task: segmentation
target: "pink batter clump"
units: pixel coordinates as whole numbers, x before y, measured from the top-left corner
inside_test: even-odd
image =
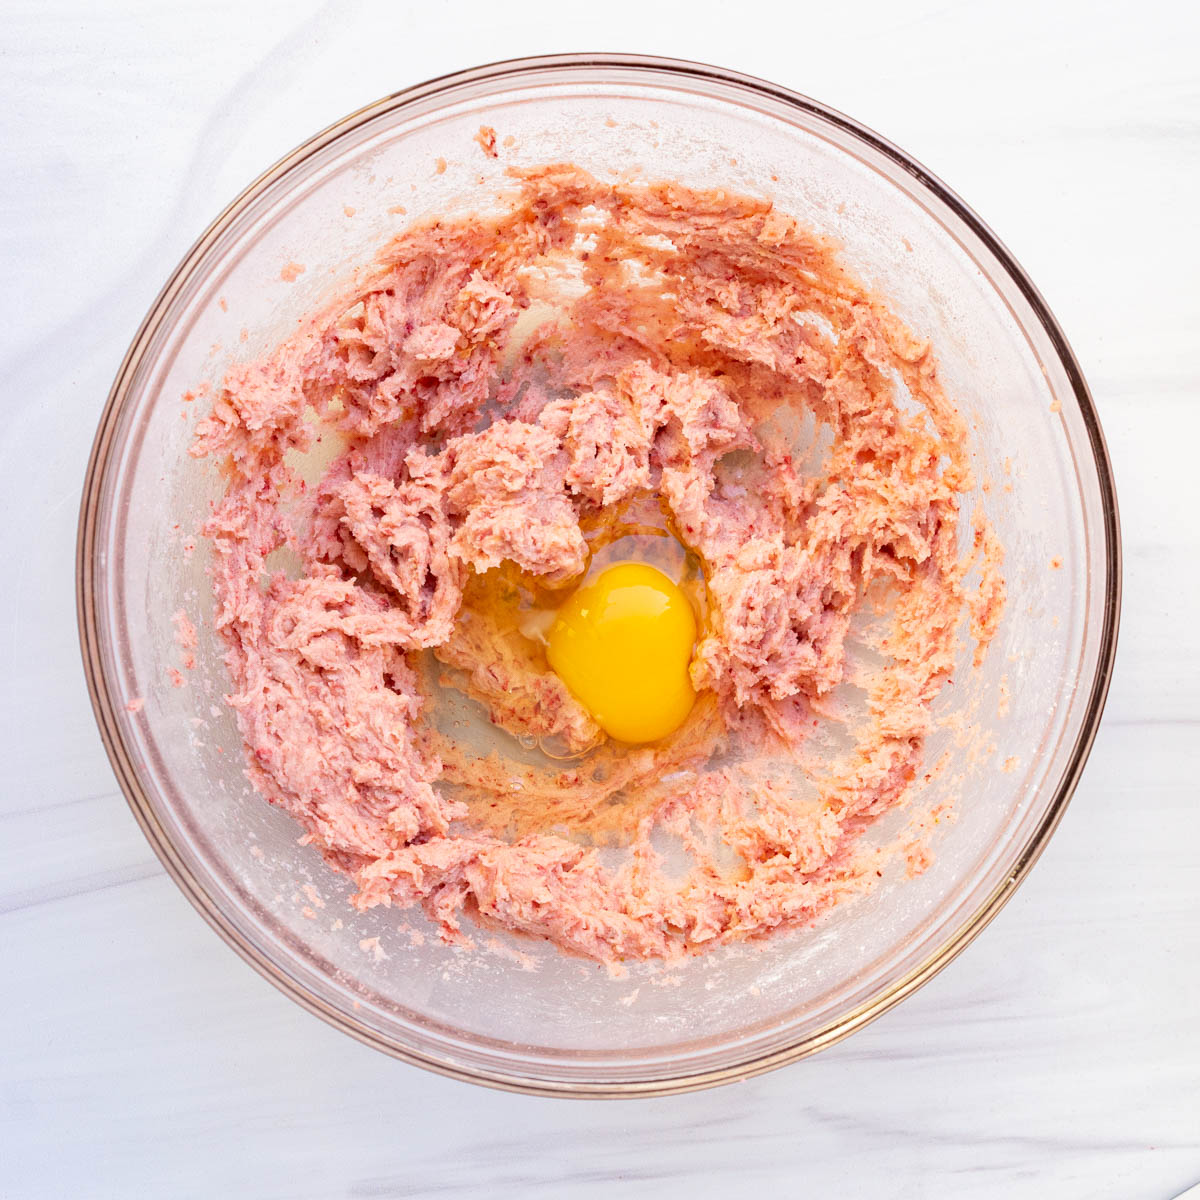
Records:
[[[959,537],[959,497],[972,487],[965,423],[939,384],[933,352],[840,266],[836,248],[759,199],[677,186],[607,185],[568,165],[520,171],[496,216],[418,224],[395,239],[372,268],[264,360],[232,369],[199,430],[193,453],[222,459],[228,487],[204,529],[213,549],[216,613],[254,786],[297,819],[330,864],[355,880],[357,905],[421,905],[448,938],[462,937],[462,918],[537,936],[601,961],[671,957],[804,924],[876,880],[882,857],[863,835],[875,819],[907,801],[923,757],[932,701],[949,679],[966,635],[985,647],[1004,607],[999,544],[977,505],[973,536]],[[547,666],[543,649],[496,596],[536,596],[580,578],[596,550],[652,508],[702,567],[702,634],[691,669],[700,698],[684,727],[654,746],[613,745]],[[557,739],[566,759],[540,766],[498,752],[481,758],[436,729],[433,674],[468,694],[510,735]],[[854,637],[877,665],[854,668],[866,712],[846,723],[835,692],[848,679]],[[346,447],[309,487],[300,475],[316,438],[337,433]],[[807,750],[827,725],[843,721],[848,743],[830,764]],[[300,565],[276,570],[268,558],[284,547]],[[910,867],[922,852],[905,842]]]

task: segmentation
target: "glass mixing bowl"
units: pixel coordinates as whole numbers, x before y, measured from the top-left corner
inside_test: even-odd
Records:
[[[797,1059],[835,1042],[896,1004],[945,965],[991,920],[1037,858],[1067,805],[1097,728],[1113,662],[1119,606],[1120,554],[1115,492],[1103,438],[1080,368],[1037,290],[986,226],[935,177],[876,134],[802,96],[725,70],[668,60],[578,54],[496,64],[433,81],[379,101],[322,132],[262,175],[204,233],[162,291],[129,350],[104,410],[86,480],[78,546],[78,607],[85,666],[100,729],[120,784],[154,849],[191,902],[247,961],[294,999],[346,1032],[411,1062],[462,1078],[544,1094],[621,1095],[664,1093],[726,1082]],[[509,164],[572,160],[601,177],[629,174],[770,195],[784,211],[843,242],[846,261],[917,332],[933,339],[946,385],[973,425],[975,465],[1007,557],[1008,610],[982,670],[963,664],[937,702],[943,723],[928,747],[929,760],[948,759],[920,799],[957,796],[957,819],[936,832],[933,865],[916,879],[888,875],[868,896],[838,908],[814,927],[671,966],[636,965],[622,978],[545,946],[485,935],[474,952],[443,945],[420,916],[381,908],[359,915],[346,902],[351,886],[298,841],[299,828],[250,790],[233,717],[220,700],[229,683],[211,630],[205,546],[193,537],[221,483],[213,465],[186,455],[202,399],[189,403],[184,392],[220,379],[230,361],[262,353],[395,231],[414,218],[488,203]],[[195,667],[174,687],[167,674],[180,663],[171,616],[184,608],[201,629]],[[483,122],[495,128],[502,153],[493,160],[473,140]],[[877,835],[896,834],[901,813]]]

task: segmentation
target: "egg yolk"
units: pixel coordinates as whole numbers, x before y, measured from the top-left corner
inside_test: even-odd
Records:
[[[686,596],[664,573],[644,563],[623,563],[604,570],[594,581],[576,590],[558,611],[548,636],[547,657],[552,668],[608,735],[623,742],[640,743],[658,740],[680,727],[696,699],[688,672],[697,633],[695,614]]]

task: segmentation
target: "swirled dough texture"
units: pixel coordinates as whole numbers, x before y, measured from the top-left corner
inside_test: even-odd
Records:
[[[875,880],[880,860],[863,831],[905,800],[922,765],[932,699],[947,685],[964,638],[987,644],[1004,604],[999,545],[983,517],[959,534],[960,496],[972,487],[965,423],[939,383],[933,352],[840,265],[836,248],[759,199],[674,185],[609,185],[566,165],[522,171],[493,214],[418,224],[394,240],[369,271],[262,361],[230,371],[197,435],[194,454],[219,456],[228,485],[205,528],[212,547],[216,611],[254,787],[297,820],[330,864],[354,880],[356,905],[421,905],[448,938],[467,938],[462,918],[540,937],[599,961],[672,957],[806,923]],[[595,549],[654,509],[702,568],[702,631],[691,670],[700,698],[684,726],[661,743],[631,749],[606,742],[513,616],[522,602],[579,579]],[[514,737],[553,739],[565,761],[469,754],[433,720],[437,670]],[[345,439],[318,482],[304,483],[300,466],[318,438]],[[849,721],[837,693],[846,682],[861,688],[862,712]],[[841,721],[836,755],[808,751]],[[274,569],[281,547],[291,551],[291,569]]]

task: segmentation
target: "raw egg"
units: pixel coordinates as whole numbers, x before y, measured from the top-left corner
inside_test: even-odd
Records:
[[[661,571],[644,563],[623,563],[605,569],[594,580],[574,592],[558,610],[548,635],[547,656],[552,668],[607,734],[621,742],[640,743],[658,740],[680,727],[693,706],[695,695],[688,671],[697,635],[696,618],[690,602],[677,585]]]

